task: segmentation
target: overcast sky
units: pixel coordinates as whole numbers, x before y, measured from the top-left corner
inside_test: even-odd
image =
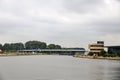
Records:
[[[26,41],[33,40],[43,41],[43,42],[59,44],[64,47],[82,47],[87,48],[88,44],[90,43],[94,43],[99,40],[101,40],[105,41],[105,45],[120,45],[120,0],[0,0],[0,43],[4,44],[5,43],[17,42],[21,42],[25,43]]]

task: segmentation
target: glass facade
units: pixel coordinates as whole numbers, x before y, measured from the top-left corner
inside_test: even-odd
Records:
[[[118,54],[116,55],[120,56],[120,46],[108,46],[108,53],[111,54]]]

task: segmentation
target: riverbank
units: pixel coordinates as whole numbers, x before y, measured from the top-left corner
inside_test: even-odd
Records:
[[[2,54],[0,54],[0,56],[27,56],[27,55],[43,55],[42,53],[35,54],[35,53],[33,54],[33,53],[15,53],[14,52],[13,53],[11,52],[11,53],[2,53]],[[44,54],[44,55],[46,55]]]
[[[41,53],[23,53],[11,52],[7,52],[9,53],[4,53],[0,54],[0,57],[9,56],[26,56],[39,55],[60,55],[58,54],[53,54]]]
[[[74,55],[74,57],[78,58],[82,58],[95,59],[100,59],[113,60],[120,60],[120,57],[108,57],[96,56],[97,57],[90,56],[78,55]]]
[[[57,54],[52,54],[38,53],[2,53],[4,54],[0,54],[1,57],[6,56],[23,56],[36,55],[55,55]],[[109,60],[120,60],[120,57],[107,57],[97,56],[95,57],[91,56],[79,55],[75,55],[72,57],[78,58],[82,58],[95,59],[102,59],[106,60],[104,59]]]

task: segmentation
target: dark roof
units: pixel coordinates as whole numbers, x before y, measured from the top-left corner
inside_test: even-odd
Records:
[[[104,46],[108,48],[115,47],[120,47],[120,46]]]

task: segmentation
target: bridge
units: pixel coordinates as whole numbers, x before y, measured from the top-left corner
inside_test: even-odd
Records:
[[[22,50],[18,50],[18,52],[30,52],[43,53],[48,53],[61,54],[67,54],[65,53],[72,55],[74,55],[76,53],[84,54],[85,53],[85,49],[83,48],[71,49],[67,48],[65,49],[28,49]]]

